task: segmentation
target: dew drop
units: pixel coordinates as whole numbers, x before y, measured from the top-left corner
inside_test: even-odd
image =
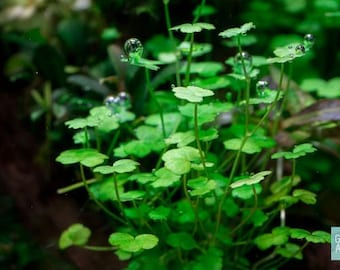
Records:
[[[112,95],[108,96],[104,99],[104,102],[103,102],[106,107],[111,108],[113,107],[111,106],[115,106],[117,102],[117,97],[116,97]]]
[[[248,52],[244,51],[240,52],[242,53],[237,53],[234,58],[234,71],[237,73],[242,74],[244,73],[243,66],[243,64],[246,71],[246,72],[250,72],[252,68],[252,57]]]
[[[235,63],[241,63],[242,61],[246,62],[250,62],[252,65],[252,57],[248,52],[244,51],[240,52],[242,53],[237,53],[234,59]]]
[[[126,109],[130,108],[131,106],[131,100],[130,95],[126,92],[120,92],[116,98],[116,103],[117,105]]]
[[[260,97],[264,95],[264,90],[268,88],[269,85],[267,81],[261,80],[257,82],[256,85],[256,91],[258,95],[259,97],[260,95]]]
[[[143,54],[144,49],[142,43],[136,38],[130,38],[125,42],[124,47],[125,54],[127,55],[129,59],[132,58],[138,57],[141,58]]]
[[[305,46],[301,44],[298,44],[295,48],[295,52],[298,54],[304,54],[305,52]]]
[[[314,44],[315,43],[315,39],[314,35],[311,34],[309,33],[305,35],[304,38],[304,43],[306,47],[311,48]]]

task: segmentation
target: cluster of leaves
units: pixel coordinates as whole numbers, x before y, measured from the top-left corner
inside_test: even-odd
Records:
[[[232,73],[225,73],[223,65],[217,62],[202,62],[200,57],[210,52],[209,46],[195,42],[195,36],[203,31],[211,31],[216,28],[211,24],[194,21],[169,28],[169,40],[164,37],[158,44],[176,44],[172,31],[178,31],[186,36],[185,41],[175,47],[161,46],[167,51],[155,51],[156,61],[143,58],[139,40],[128,40],[124,61],[146,70],[146,91],[149,95],[145,115],[141,119],[127,108],[118,110],[111,104],[90,109],[89,116],[68,121],[66,125],[79,131],[74,138],[76,143],[81,143],[83,148],[65,150],[56,159],[64,165],[79,164],[81,182],[64,189],[68,191],[81,186],[85,187],[91,199],[107,214],[117,222],[116,229],[108,238],[109,247],[97,247],[89,245],[90,229],[81,224],[74,224],[61,235],[59,245],[64,248],[74,245],[93,250],[113,250],[121,260],[130,260],[127,269],[205,269],[230,269],[235,265],[241,269],[248,269],[252,263],[257,270],[264,263],[272,263],[277,257],[302,259],[302,249],[309,243],[329,243],[330,235],[326,232],[290,228],[289,223],[281,216],[281,227],[273,227],[273,220],[280,218],[278,213],[298,203],[311,205],[316,203],[316,194],[303,188],[300,177],[295,173],[297,159],[314,152],[316,148],[308,141],[308,137],[292,137],[288,146],[273,139],[281,132],[280,128],[290,128],[293,135],[296,121],[306,124],[308,117],[301,111],[302,116],[296,120],[296,111],[290,109],[292,97],[304,93],[293,88],[291,78],[284,73],[286,66],[291,66],[311,50],[303,42],[288,44],[274,51],[275,57],[251,56],[243,50],[242,40],[255,26],[252,22],[222,31],[219,36],[236,41],[238,52],[234,59],[227,59],[225,63],[232,66]],[[273,75],[274,86],[262,83],[255,88],[252,83],[270,72],[270,65],[280,65],[279,76]],[[256,247],[260,250],[272,249],[273,253],[255,263],[250,261],[249,255]],[[164,64],[168,64],[172,69],[162,68],[166,72],[150,81],[150,70],[157,70]],[[173,79],[177,81],[170,91],[162,91],[156,88]],[[292,172],[286,172],[281,164],[285,162],[292,164]],[[313,116],[324,123],[335,119],[322,119],[322,114]],[[85,178],[90,172],[95,180]],[[263,232],[262,228],[271,228],[271,232]],[[166,9],[169,2],[163,1]]]

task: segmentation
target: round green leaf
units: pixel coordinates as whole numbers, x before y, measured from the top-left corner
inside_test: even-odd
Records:
[[[260,152],[261,150],[260,146],[255,142],[249,138],[250,139],[247,139],[242,148],[241,151],[248,154],[251,154]],[[231,139],[224,141],[224,145],[226,149],[238,151],[241,148],[243,139],[239,138],[233,138],[235,139]]]
[[[57,161],[63,164],[74,164],[79,162],[83,165],[89,167],[93,167],[98,165],[104,162],[104,160],[108,158],[107,156],[101,153],[100,153],[95,149],[88,148],[84,148],[82,149],[72,149],[64,151],[56,158],[56,162]]]
[[[139,164],[138,162],[128,159],[122,159],[113,163],[113,166],[112,166],[115,172],[119,173],[123,173],[130,172],[136,169],[136,168]]]
[[[203,101],[203,97],[211,96],[215,94],[214,93],[213,91],[194,86],[190,86],[186,87],[175,87],[171,90],[176,94],[174,95],[180,99],[183,99],[189,101],[189,102],[198,103]]]
[[[178,248],[180,248],[184,250],[191,250],[195,248],[196,247],[196,243],[195,241],[190,234],[182,232],[180,233],[173,233],[168,236],[166,240],[167,244],[168,244],[173,247]]]
[[[81,224],[77,223],[72,225],[66,230],[62,233],[59,239],[59,248],[61,249],[65,249],[69,247],[74,245],[77,246],[82,246],[86,244],[91,234],[91,233],[90,229]]]
[[[151,249],[155,247],[158,243],[159,239],[154,235],[150,234],[140,234],[142,235],[138,235],[135,239],[136,242],[140,242],[139,243],[142,249]]]
[[[256,27],[255,26],[252,22],[248,22],[250,23],[243,24],[241,27],[237,28],[230,28],[226,30],[222,31],[224,32],[219,33],[219,37],[220,36],[224,38],[228,38],[239,35],[243,35],[250,30]]]
[[[235,188],[240,187],[244,185],[253,185],[258,183],[262,181],[267,175],[271,174],[271,171],[263,171],[248,177],[250,178],[243,179],[235,182],[230,185],[231,188]]]

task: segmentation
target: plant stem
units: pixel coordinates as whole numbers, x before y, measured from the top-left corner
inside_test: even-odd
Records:
[[[163,111],[162,107],[158,101],[151,86],[150,77],[150,73],[148,69],[146,67],[145,69],[146,83],[147,91],[148,91],[151,98],[155,103],[158,108],[160,116],[162,132],[164,138],[166,138],[166,134],[165,127]]]
[[[104,252],[113,251],[117,250],[117,247],[103,246],[97,246],[85,245],[80,247],[82,247],[82,248],[93,251]]]
[[[185,86],[189,86],[188,85],[190,81],[190,71],[192,59],[192,55],[194,42],[194,33],[190,33],[190,46],[188,55],[187,59],[187,63],[185,77]]]
[[[254,196],[254,205],[251,211],[248,216],[242,219],[242,220],[231,232],[232,235],[236,233],[242,226],[246,224],[249,219],[254,215],[258,205],[258,197],[254,185],[252,185],[252,189]]]
[[[77,182],[77,183],[61,188],[57,190],[57,194],[61,194],[69,192],[84,186],[84,182]],[[88,185],[91,184],[101,181],[97,179],[92,179],[90,180],[86,180],[86,182]]]
[[[216,217],[216,221],[215,232],[213,237],[213,241],[215,241],[219,228],[221,221],[222,210],[223,204],[227,196],[229,189],[229,187],[232,182],[236,172],[237,167],[239,163],[239,160],[241,155],[242,149],[244,146],[248,137],[246,136],[245,136],[242,141],[240,147],[240,149],[238,150],[235,158],[233,164],[229,178],[226,184],[226,188],[225,189],[222,197],[218,205],[217,213]]]
[[[169,37],[172,43],[175,44],[175,40],[172,32],[171,29],[172,26],[171,21],[168,2],[164,2],[163,0],[164,6],[165,19]],[[180,86],[181,83],[179,71],[179,61],[176,48],[174,49],[176,50],[175,53],[176,57],[175,66],[176,85],[179,86]]]
[[[113,149],[115,146],[120,135],[121,131],[119,128],[115,133],[115,134],[108,148],[107,154],[109,157],[112,153]]]
[[[194,128],[195,136],[197,147],[199,151],[199,153],[204,170],[207,175],[207,173],[205,161],[204,154],[202,150],[202,148],[200,142],[199,135],[198,118],[198,105],[199,104],[195,103],[194,108]]]
[[[120,198],[118,186],[118,183],[117,178],[115,173],[113,173],[113,177],[115,193],[119,208],[120,208],[121,214],[125,217],[126,221],[126,223],[130,223],[129,222],[125,214],[124,207],[124,206],[121,201]]]
[[[183,189],[185,197],[191,206],[195,215],[195,224],[193,230],[193,235],[195,234],[197,230],[198,216],[197,210],[191,199],[191,198],[187,189],[187,174],[183,175]]]
[[[96,203],[98,207],[102,209],[104,212],[117,221],[122,222],[120,223],[126,224],[126,222],[118,216],[113,213],[107,208],[99,201],[97,200],[90,190],[85,177],[84,168],[82,164],[80,164],[80,168],[81,178],[82,180],[86,190],[90,198],[91,199]]]
[[[206,0],[202,0],[199,8],[199,11],[195,17],[193,21],[193,23],[196,23],[199,19],[201,16],[201,11],[202,9],[205,5]]]
[[[249,123],[249,108],[250,90],[251,79],[249,75],[249,74],[245,65],[244,58],[242,57],[242,53],[241,40],[240,35],[237,35],[238,53],[240,54],[241,58],[241,63],[243,71],[245,78],[246,83],[245,100],[246,104],[245,105],[245,127],[246,127],[245,132],[247,135]]]

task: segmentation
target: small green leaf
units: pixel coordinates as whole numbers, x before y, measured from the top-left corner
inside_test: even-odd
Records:
[[[223,71],[224,67],[222,63],[216,62],[195,62],[197,63],[192,63],[190,67],[190,73],[197,73],[199,76],[204,77],[209,77],[216,76],[219,72]],[[187,72],[186,67],[184,64],[180,70],[180,73],[184,74]]]
[[[255,238],[254,242],[258,247],[259,249],[264,250],[269,248],[272,246],[278,246],[283,245],[287,243],[289,238],[289,229],[285,227],[277,227],[272,230],[272,233],[269,233],[263,234]]]
[[[190,102],[197,103],[202,102],[204,97],[215,95],[213,91],[194,86],[189,86],[187,87],[174,87],[172,90],[177,98],[186,100]]]
[[[139,163],[133,160],[127,159],[122,159],[113,163],[112,167],[113,167],[115,172],[119,173],[123,173],[130,172],[136,169],[139,164]]]
[[[61,249],[65,249],[71,246],[82,246],[86,244],[91,234],[91,233],[90,229],[81,224],[76,223],[72,225],[66,230],[62,233],[59,239],[59,248]]]
[[[128,233],[116,232],[117,233],[113,233],[110,235],[108,240],[111,245],[113,246],[117,246],[124,245],[126,243],[134,240],[134,237]]]
[[[235,139],[230,139],[223,142],[224,145],[226,149],[238,151],[242,146],[241,151],[245,153],[250,154],[257,153],[261,151],[261,147],[253,140],[250,138],[249,137],[243,145],[242,144],[242,143],[244,139],[240,138],[233,138]]]
[[[171,209],[163,206],[161,206],[155,209],[150,212],[149,212],[148,216],[153,220],[167,220],[168,217],[170,213]]]
[[[131,201],[143,199],[146,193],[144,191],[140,190],[133,190],[131,191],[130,191],[120,194],[120,200],[123,202],[127,201]]]
[[[263,225],[269,218],[268,217],[262,210],[258,209],[256,209],[254,213],[251,216],[249,220],[249,222],[253,224],[255,228],[256,227],[259,227]],[[247,210],[249,211],[244,211],[244,217],[247,217],[250,213],[251,210]]]
[[[219,33],[219,37],[220,36],[224,38],[230,38],[234,36],[243,35],[247,33],[250,30],[256,27],[255,26],[252,22],[248,22],[250,23],[243,24],[241,27],[235,28],[229,28],[229,29],[222,31],[224,32]]]
[[[291,243],[286,243],[285,245],[277,248],[276,251],[279,254],[283,257],[291,259],[292,258],[300,259],[300,261],[303,257],[303,255],[301,251],[301,247],[295,244]]]
[[[246,200],[252,198],[254,195],[254,190],[253,190],[252,186],[247,185],[244,185],[233,189],[232,191],[232,195],[233,197],[237,197],[241,199]],[[255,187],[256,194],[257,194],[261,193],[262,189],[262,188],[260,184],[255,184],[253,187]]]
[[[286,159],[294,159],[304,156],[308,153],[311,153],[316,151],[316,147],[315,149],[312,144],[308,143],[304,143],[306,144],[295,145],[293,151],[291,152],[278,152],[272,155],[272,159],[277,159],[282,157]]]
[[[257,173],[253,175],[248,178],[237,181],[231,184],[230,187],[234,189],[235,188],[240,187],[246,185],[253,185],[258,183],[264,180],[265,176],[271,174],[271,171],[263,171],[258,173]]]
[[[293,191],[293,197],[297,198],[306,204],[315,204],[317,202],[316,195],[316,194],[307,190],[301,189],[297,189]]]
[[[303,229],[297,228],[291,228],[290,233],[290,237],[294,239],[304,239],[308,236],[312,234],[308,231]]]
[[[111,174],[115,172],[115,170],[112,166],[104,165],[103,166],[99,166],[95,168],[94,169],[93,171],[98,173],[105,174]]]
[[[169,169],[171,171],[179,175],[184,174],[189,172],[191,168],[191,163],[192,161],[196,161],[200,159],[200,156],[198,150],[192,147],[186,146],[177,149],[173,149],[169,150],[163,154],[162,159],[165,163],[165,167]]]
[[[78,118],[70,120],[66,122],[65,121],[65,125],[69,128],[76,129],[81,129],[87,127],[88,123],[87,119],[81,118]]]
[[[191,188],[194,189],[189,191],[189,192],[191,196],[201,196],[210,192],[216,188],[216,182],[213,180],[208,180],[208,178],[204,177],[199,177],[197,178],[188,180],[188,181],[187,185]]]
[[[177,148],[178,146],[179,148],[187,145],[195,141],[195,138],[194,131],[190,130],[191,131],[183,132],[178,132],[171,135],[165,140],[166,144],[177,144]]]
[[[56,158],[56,162],[57,161],[63,164],[74,164],[79,162],[80,163],[85,166],[89,167],[93,167],[98,165],[104,162],[104,160],[108,158],[107,156],[101,153],[100,153],[95,149],[88,148],[85,148],[81,149],[72,149],[64,151]]]
[[[190,234],[182,232],[180,233],[173,233],[168,236],[166,240],[167,244],[175,248],[180,248],[184,250],[190,250],[194,249],[197,245],[195,241]]]
[[[156,236],[149,234],[142,234],[135,237],[135,238],[131,235],[130,234],[117,232],[110,235],[109,239],[109,243],[114,246],[117,246],[121,251],[134,253],[139,251],[143,249],[150,249],[156,246],[158,242],[158,238]]]
[[[142,235],[138,235],[135,239],[135,241],[139,243],[142,249],[151,249],[155,247],[158,243],[159,239],[155,236],[151,234],[140,234]]]
[[[312,234],[306,237],[306,240],[313,243],[330,243],[331,241],[331,236],[328,232],[320,231],[314,231]]]
[[[161,168],[155,172],[155,180],[151,185],[155,188],[163,188],[172,186],[177,183],[179,182],[180,176],[180,175],[164,167],[162,168]]]
[[[200,32],[204,29],[207,30],[211,30],[215,29],[214,25],[213,25],[209,23],[205,23],[197,22],[199,23],[190,24],[192,23],[187,23],[172,27],[170,30],[178,30],[183,33],[189,33]]]

